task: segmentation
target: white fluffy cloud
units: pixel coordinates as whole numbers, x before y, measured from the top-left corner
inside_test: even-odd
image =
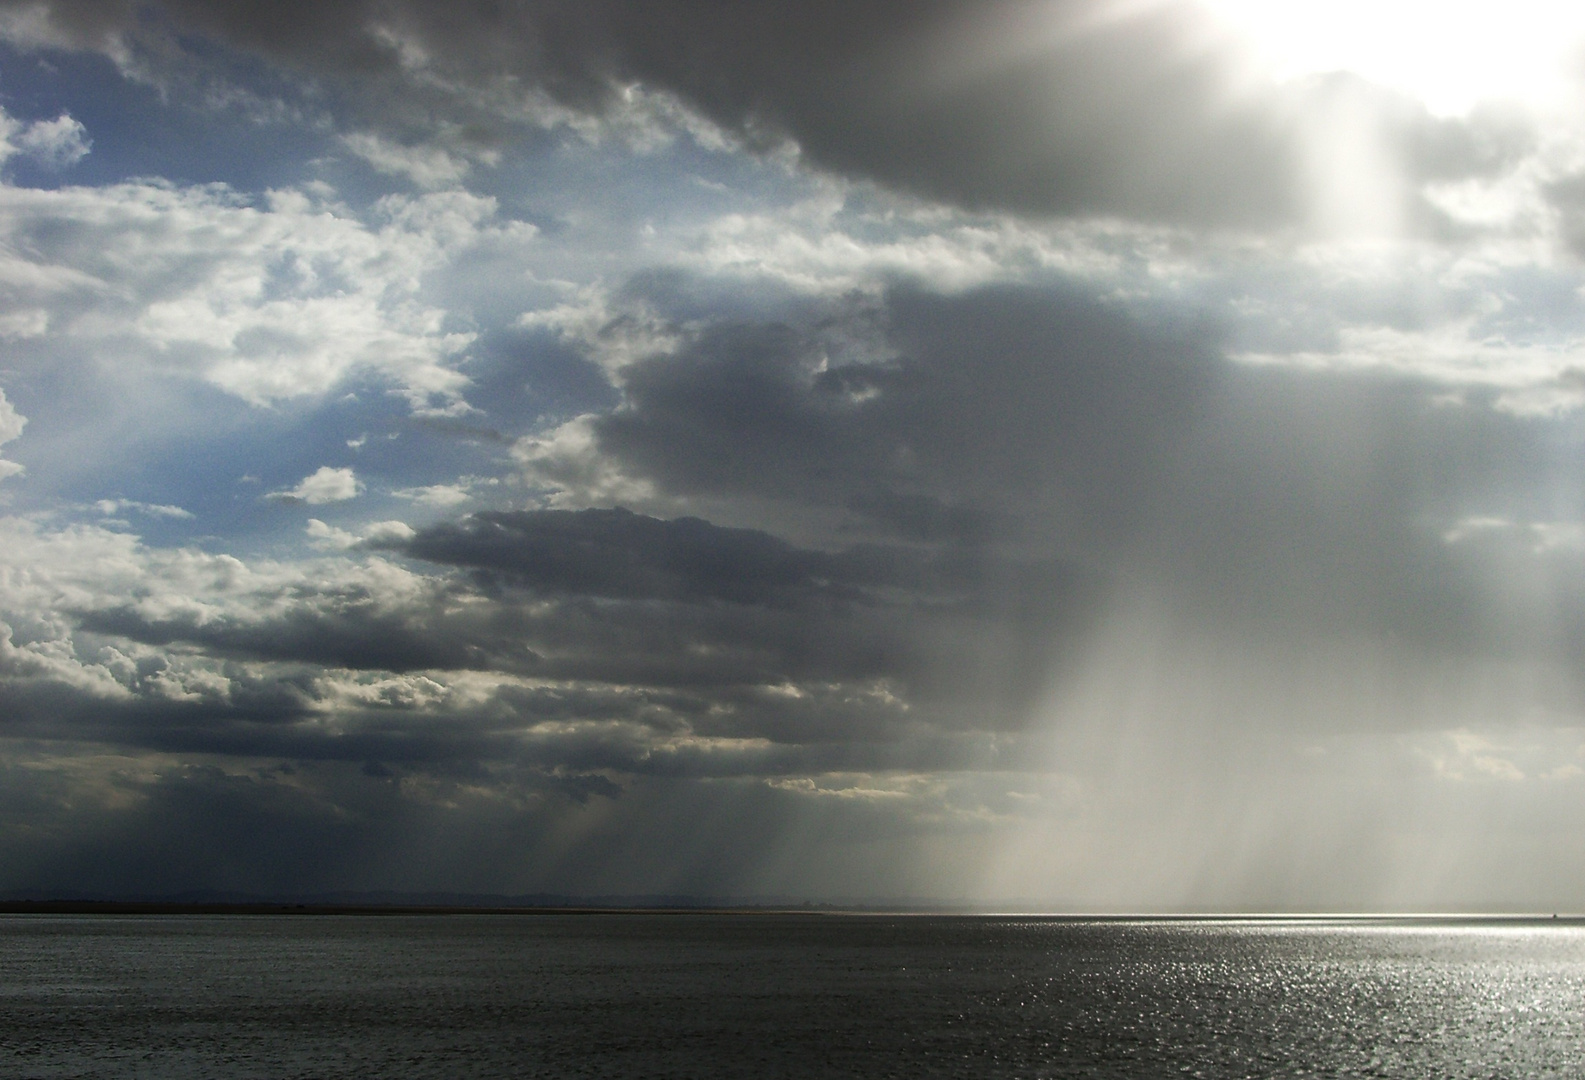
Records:
[[[357,479],[353,469],[323,466],[291,489],[270,496],[280,501],[293,501],[316,505],[353,499],[363,491],[362,482]]]
[[[415,534],[413,529],[404,522],[393,520],[377,522],[364,527],[358,534],[331,526],[319,519],[310,518],[306,524],[305,532],[309,539],[310,546],[322,551],[345,551],[366,543],[398,543],[412,539]]]
[[[303,589],[364,598],[381,610],[422,600],[435,583],[376,558],[358,562],[340,559],[285,563],[244,561],[190,549],[149,549],[134,534],[87,525],[52,530],[20,517],[0,517],[0,685],[59,684],[102,699],[127,700],[138,694],[169,700],[226,700],[233,690],[233,679],[215,659],[82,632],[75,624],[86,613],[129,607],[138,617],[156,622],[175,619],[203,625],[232,619],[249,625],[275,616],[292,606]],[[380,535],[392,532],[389,523],[371,530]]]
[[[21,154],[48,168],[62,168],[75,164],[88,154],[92,144],[83,125],[68,114],[63,113],[55,119],[24,124],[0,109],[0,161]]]
[[[13,336],[47,340],[49,354],[72,353],[102,364],[142,364],[156,370],[195,375],[256,405],[327,392],[351,377],[373,377],[391,382],[421,411],[456,411],[468,381],[456,365],[475,335],[448,321],[444,308],[425,301],[425,280],[480,244],[523,245],[535,235],[531,225],[495,221],[495,200],[459,192],[382,199],[367,223],[320,192],[276,191],[256,203],[222,186],[182,187],[153,182],[133,182],[109,187],[47,190],[0,186],[0,292],[12,314],[7,325]]]
[[[19,414],[7,399],[3,390],[0,390],[0,446],[13,441],[21,435],[27,421],[25,417]],[[0,480],[24,471],[20,464],[0,458]]]

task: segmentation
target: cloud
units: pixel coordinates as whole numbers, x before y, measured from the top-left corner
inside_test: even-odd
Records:
[[[322,466],[292,489],[274,493],[266,497],[277,501],[306,503],[310,505],[319,505],[353,499],[362,492],[363,486],[351,468]]]
[[[29,415],[26,484],[7,485],[0,519],[0,868],[19,880],[1030,883],[1105,905],[1281,895],[1264,883],[1301,880],[1307,897],[1390,895],[1370,877],[1393,829],[1465,828],[1484,845],[1494,810],[1567,813],[1585,712],[1585,528],[1576,494],[1584,338],[1576,136],[1538,115],[1484,106],[1455,119],[1344,73],[1274,84],[1179,4],[968,2],[0,3],[0,25],[17,48],[93,49],[130,80],[114,114],[180,132],[204,174],[236,185],[194,185],[157,178],[20,188],[86,150],[103,64],[60,63],[33,124],[5,130],[12,182],[0,184],[0,315],[7,389]],[[165,168],[164,143],[97,126],[89,173],[146,177]],[[24,433],[23,418],[0,396],[0,444]]]
[[[424,529],[400,547],[408,554],[431,561],[503,573],[537,591],[628,599],[723,600],[744,603],[778,603],[825,594],[841,596],[843,586],[863,581],[866,572],[877,573],[887,560],[883,553],[832,556],[801,551],[761,531],[722,528],[698,519],[660,520],[618,510],[482,512],[455,524],[441,524]]]
[[[342,142],[352,152],[382,172],[405,176],[420,188],[435,189],[455,186],[468,174],[471,163],[438,148],[429,146],[410,147],[394,144],[374,134],[359,132],[343,136]]]
[[[835,318],[820,302],[782,324],[728,320],[688,328],[675,347],[620,367],[621,404],[582,421],[593,460],[650,485],[656,499],[711,507],[711,517],[794,521],[812,537],[606,508],[487,511],[422,528],[309,529],[348,555],[287,564],[144,546],[123,532],[5,520],[0,698],[8,735],[167,763],[104,782],[118,799],[232,801],[271,822],[276,799],[332,820],[385,783],[402,801],[377,803],[382,822],[429,822],[437,806],[523,806],[521,822],[561,820],[559,807],[643,805],[668,783],[695,783],[695,812],[721,813],[732,784],[753,780],[780,807],[850,807],[899,829],[994,829],[1016,813],[982,778],[1044,761],[1032,717],[1073,693],[1095,718],[1165,700],[1195,739],[1329,739],[1359,724],[1412,733],[1417,726],[1494,723],[1489,687],[1517,642],[1551,641],[1561,660],[1530,680],[1516,668],[1500,703],[1567,708],[1581,697],[1568,672],[1585,636],[1550,637],[1558,613],[1585,611],[1565,545],[1548,548],[1542,574],[1518,596],[1505,559],[1536,554],[1443,539],[1494,493],[1523,491],[1491,473],[1537,478],[1546,422],[1432,403],[1434,384],[1235,365],[1172,325],[1146,324],[1071,291],[1024,285],[945,295],[903,287]],[[1119,699],[1084,697],[1100,627],[1142,587],[1159,607],[1118,634],[1131,644]],[[321,780],[349,769],[360,778],[321,789],[259,771],[281,763]],[[1182,759],[1233,784],[1239,764],[1215,766],[1186,734]],[[1446,467],[1428,478],[1401,465],[1426,458]],[[1111,806],[1076,779],[1079,806]],[[1409,703],[1385,710],[1375,695],[1386,685]],[[1436,685],[1459,709],[1437,708]],[[783,808],[765,826],[799,820]]]
[[[50,329],[47,350],[125,371],[134,363],[146,371],[193,374],[251,403],[263,404],[324,394],[354,376],[382,379],[402,392],[418,412],[452,410],[468,382],[455,365],[474,335],[444,326],[443,310],[424,302],[422,279],[483,243],[519,244],[533,237],[532,226],[494,223],[495,202],[458,192],[382,200],[369,223],[296,190],[273,192],[258,204],[222,187],[181,188],[166,184],[137,182],[104,187],[42,190],[0,186],[4,249],[0,270],[15,303]]]
[[[617,370],[620,406],[579,419],[578,454],[649,499],[647,514],[601,504],[612,490],[548,466],[574,445],[553,430],[519,458],[567,509],[488,511],[414,530],[397,522],[351,529],[310,522],[312,540],[357,557],[258,569],[227,558],[143,550],[120,533],[20,533],[11,545],[22,565],[9,663],[28,689],[14,715],[91,717],[94,708],[175,709],[161,745],[317,755],[531,754],[537,765],[636,773],[771,770],[771,774],[1001,760],[985,740],[1015,738],[1109,607],[1143,591],[1169,640],[1269,650],[1275,670],[1284,655],[1374,640],[1426,680],[1452,655],[1498,664],[1517,641],[1585,656],[1585,640],[1555,614],[1585,609],[1567,577],[1578,550],[1555,542],[1527,580],[1512,576],[1530,548],[1445,541],[1471,519],[1525,520],[1492,500],[1541,495],[1546,427],[1505,413],[1438,406],[1432,384],[1232,364],[1176,325],[1144,323],[1069,290],[1025,285],[945,295],[905,287],[837,313],[820,301],[783,324],[729,320],[686,327],[672,350],[635,358]],[[282,496],[305,500],[357,493],[355,473],[326,466]],[[246,701],[275,701],[305,719],[273,731],[257,727]],[[688,505],[751,528],[658,512]],[[413,561],[414,570],[366,557],[371,546]],[[1572,537],[1568,520],[1547,520],[1545,537]],[[1436,475],[1403,466],[1417,459],[1444,463]],[[1341,715],[1300,689],[1320,717]]]
[[[373,546],[395,546],[412,539],[415,531],[403,522],[393,520],[378,522],[365,526],[357,533],[333,527],[319,519],[309,518],[305,530],[312,546],[322,550],[343,551],[366,544]]]
[[[437,508],[452,508],[473,499],[475,489],[486,489],[500,485],[499,479],[494,477],[462,476],[455,483],[428,485],[419,487],[393,490],[392,494],[397,497],[411,500],[425,506]],[[495,441],[506,441],[502,437],[495,433]]]
[[[1577,521],[1544,517],[1545,489],[1568,469],[1546,417],[1513,414],[1492,396],[1449,407],[1437,372],[1322,371],[1230,363],[1205,324],[1135,321],[1110,302],[1088,300],[1061,287],[1024,285],[944,295],[904,287],[844,313],[820,303],[780,324],[728,320],[692,329],[677,346],[619,367],[620,406],[523,439],[516,452],[528,478],[558,507],[627,505],[656,514],[705,513],[715,521],[753,521],[820,546],[840,547],[854,538],[979,553],[1016,551],[1065,565],[1082,580],[1127,585],[1213,633],[1321,648],[1325,640],[1391,640],[1409,667],[1465,652],[1499,658],[1519,640],[1574,656],[1585,644],[1574,628],[1576,591],[1567,578],[1574,549],[1557,541],[1530,570],[1494,549],[1444,543],[1471,516],[1544,521],[1546,538],[1572,537]],[[1056,612],[1055,600],[1010,582],[984,601]]]
[[[401,489],[392,493],[398,497],[408,498],[426,506],[439,507],[452,507],[467,501],[471,497],[466,487],[455,484],[440,484],[411,489]]]
[[[6,539],[1,598],[0,695],[9,737],[127,746],[145,751],[399,762],[419,771],[467,761],[521,761],[543,769],[639,775],[781,775],[837,768],[919,767],[971,760],[997,768],[1005,753],[1018,702],[973,676],[1021,617],[986,604],[987,590],[1011,575],[1055,598],[1051,567],[989,568],[898,549],[803,550],[762,533],[606,511],[538,512],[470,519],[416,533],[396,522],[364,528],[362,542],[420,557],[442,572],[414,572],[373,556],[255,564],[187,549],[148,549],[128,533],[84,526],[50,531],[14,518],[0,520]],[[1047,641],[1083,621],[1084,590],[1068,581],[1066,623],[1045,630]],[[342,532],[322,525],[309,531],[332,541]],[[986,643],[963,652],[963,634]]]
[[[83,125],[66,113],[50,121],[36,121],[24,125],[0,109],[0,162],[20,153],[44,168],[59,169],[74,165],[89,153],[92,145]]]
[[[1422,107],[1360,81],[1334,78],[1277,87],[1257,76],[1229,34],[1188,4],[1117,5],[1104,0],[1061,3],[866,0],[859,3],[803,5],[757,0],[721,8],[615,0],[451,5],[443,19],[425,4],[344,4],[285,20],[274,7],[173,0],[160,6],[172,26],[266,55],[314,76],[338,79],[362,105],[362,122],[386,126],[352,135],[354,151],[430,186],[458,180],[469,156],[484,159],[520,125],[620,126],[637,97],[671,96],[742,144],[768,148],[790,139],[815,167],[965,206],[1250,228],[1297,223],[1352,228],[1380,216],[1354,202],[1371,194],[1351,187],[1339,164],[1379,160],[1389,218],[1420,213],[1419,184],[1505,168],[1523,137],[1485,138],[1490,124],[1435,119]],[[86,9],[67,4],[12,6],[12,40],[102,49],[153,70],[181,48],[126,4]],[[661,108],[640,123],[702,128]]]
[[[95,508],[106,517],[112,517],[130,511],[155,517],[177,519],[192,519],[195,515],[181,507],[161,504],[151,504],[134,500],[120,499],[106,499],[95,502]]]
[[[1065,528],[1107,533],[1138,504],[1184,431],[1216,371],[1209,342],[1157,337],[1117,313],[1062,290],[987,289],[954,300],[902,288],[875,310],[865,307],[805,330],[789,324],[718,323],[702,330],[688,346],[623,368],[624,408],[585,421],[597,459],[636,489],[648,484],[661,493],[775,500],[860,517],[889,532],[921,539],[973,539],[1059,497],[1068,501]],[[572,458],[581,445],[559,432],[526,440],[518,454],[545,482],[578,481]]]
[[[13,405],[5,398],[4,391],[0,389],[0,445],[13,441],[21,436],[28,420],[16,411]]]
[[[13,441],[20,437],[27,422],[27,418],[18,413],[6,397],[3,390],[0,390],[0,446]],[[22,473],[25,469],[20,464],[0,458],[0,480]]]

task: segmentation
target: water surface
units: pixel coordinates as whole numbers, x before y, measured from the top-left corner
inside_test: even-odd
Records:
[[[1585,1076],[1585,928],[1569,923],[1382,921],[1092,921],[981,917],[611,913],[590,915],[310,916],[0,916],[0,1077],[1264,1077],[1317,1076],[1447,1078]]]

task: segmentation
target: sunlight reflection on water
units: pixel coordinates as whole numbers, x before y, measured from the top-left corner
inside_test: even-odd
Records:
[[[1576,1076],[1585,1027],[1585,930],[1576,924],[1387,920],[1088,921],[1038,918],[693,914],[497,916],[0,917],[0,1071],[9,1076],[828,1076]]]

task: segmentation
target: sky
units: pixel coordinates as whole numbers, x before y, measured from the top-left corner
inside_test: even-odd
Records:
[[[0,0],[0,892],[132,896],[402,892],[912,900],[1070,912],[1585,910],[1585,17],[1570,4],[1185,0],[343,0]]]

